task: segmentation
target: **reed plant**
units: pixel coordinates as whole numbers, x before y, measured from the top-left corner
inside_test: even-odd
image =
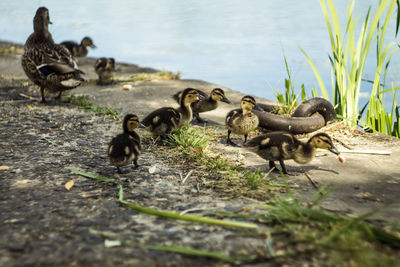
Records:
[[[381,75],[384,66],[386,71],[392,57],[398,48],[394,41],[384,46],[384,40],[390,19],[399,0],[380,0],[375,14],[372,14],[370,6],[363,21],[358,37],[356,35],[356,28],[359,17],[354,17],[354,11],[355,1],[350,1],[347,10],[347,17],[345,34],[343,37],[338,16],[333,0],[319,0],[320,5],[324,15],[330,39],[332,53],[329,57],[332,69],[332,92],[333,102],[337,115],[347,121],[349,125],[357,125],[360,113],[359,107],[360,89],[368,55],[373,49],[373,41],[377,39],[377,66],[370,96],[370,111],[374,110],[378,107],[373,105],[379,100],[380,94]],[[299,48],[305,56],[314,72],[322,92],[323,97],[329,100],[329,95],[324,82],[314,63],[303,49]],[[380,20],[384,21],[381,27]],[[399,15],[396,21],[399,22]]]

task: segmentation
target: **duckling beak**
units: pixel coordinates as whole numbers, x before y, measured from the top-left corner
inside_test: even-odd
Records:
[[[336,149],[337,148],[333,146],[329,148],[329,152],[330,151],[335,154],[338,155],[341,153]]]
[[[146,125],[141,122],[139,124],[139,128],[146,128]]]
[[[205,96],[201,94],[198,94],[198,99],[200,100],[205,98]]]
[[[93,44],[89,46],[92,48],[98,48]]]
[[[227,98],[224,96],[221,101],[221,102],[225,102],[226,103],[231,104],[231,101]]]

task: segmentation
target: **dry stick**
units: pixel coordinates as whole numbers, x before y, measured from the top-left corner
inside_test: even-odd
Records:
[[[341,141],[338,139],[333,137],[333,140],[339,143],[344,147],[347,149],[351,150],[355,149],[346,144],[342,141]]]
[[[184,184],[191,174],[192,174],[193,170],[190,170],[188,174],[187,174],[185,178],[184,177],[181,183]]]
[[[32,100],[36,100],[36,98],[32,97],[22,93],[19,94],[19,95],[25,98]]]
[[[306,172],[305,173],[305,174],[308,179],[314,188],[318,191],[319,191],[319,187],[317,185],[313,180],[310,175]],[[322,192],[319,192],[321,196],[322,194],[323,196]]]

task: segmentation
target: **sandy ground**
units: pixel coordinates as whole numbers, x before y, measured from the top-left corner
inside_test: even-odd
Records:
[[[234,239],[235,230],[206,226],[194,226],[155,218],[130,211],[114,202],[116,189],[99,182],[71,176],[70,167],[121,179],[127,189],[127,198],[145,206],[174,211],[181,211],[193,208],[231,211],[240,209],[255,202],[246,198],[226,199],[208,187],[197,189],[202,178],[194,173],[189,183],[181,184],[179,177],[185,170],[177,169],[174,164],[157,157],[158,147],[153,144],[145,144],[139,170],[118,176],[108,162],[105,152],[108,141],[120,130],[120,123],[108,118],[93,116],[68,104],[51,102],[45,106],[20,96],[21,92],[39,97],[39,90],[35,87],[20,81],[26,78],[20,65],[20,54],[0,54],[1,140],[0,165],[9,167],[0,171],[1,206],[0,210],[2,225],[0,232],[0,266],[39,265],[146,265],[213,265],[219,262],[211,260],[200,260],[175,254],[157,252],[128,247],[106,249],[102,238],[93,234],[92,230],[111,231],[121,236],[128,236],[154,244],[170,243],[218,251],[231,255],[240,250],[266,250],[261,239]],[[359,215],[384,206],[372,217],[400,223],[400,140],[380,134],[366,134],[340,126],[322,130],[356,150],[371,150],[388,151],[391,155],[355,154],[343,154],[346,160],[342,165],[333,154],[322,152],[309,164],[301,166],[291,161],[287,162],[288,171],[295,174],[286,178],[297,187],[294,194],[305,201],[317,191],[307,178],[306,173],[312,178],[318,187],[327,184],[340,185],[321,205],[326,209],[343,214]],[[189,86],[210,92],[215,87],[223,88],[232,105],[221,103],[218,109],[203,115],[217,131],[224,133],[214,148],[231,157],[241,158],[249,170],[259,168],[268,171],[267,162],[248,152],[224,145],[225,132],[224,119],[228,111],[237,107],[243,94],[218,85],[196,80],[174,80],[130,83],[134,89],[127,91],[122,90],[122,83],[110,86],[85,85],[71,91],[72,94],[86,94],[90,96],[90,101],[98,105],[114,107],[122,114],[135,113],[142,117],[157,107],[176,106],[170,95]],[[117,76],[125,76],[139,72],[152,72],[152,69],[119,63]],[[79,60],[79,64],[89,79],[97,78],[93,69],[94,59]],[[67,192],[62,185],[73,178],[77,179],[74,189]],[[149,174],[148,169],[155,165],[158,170],[153,174]],[[338,142],[338,150],[347,150]],[[257,98],[259,102],[267,103],[268,100]],[[128,257],[130,262],[121,262]]]

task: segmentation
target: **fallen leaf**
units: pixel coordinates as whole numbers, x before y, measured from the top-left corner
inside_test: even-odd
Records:
[[[149,171],[150,174],[152,174],[156,172],[156,166],[151,166],[153,167],[150,167],[148,171]]]
[[[121,246],[121,241],[117,240],[110,240],[106,239],[104,243],[104,246],[107,248],[119,246]]]
[[[74,180],[71,180],[67,182],[64,186],[68,191],[72,188],[74,184]]]
[[[8,166],[2,165],[1,167],[0,165],[0,170],[7,170],[10,168]]]
[[[27,108],[30,110],[34,110],[34,107],[30,106],[32,105],[27,105]]]
[[[197,148],[189,147],[189,149],[197,154],[200,154],[199,150]]]
[[[345,158],[344,157],[343,158],[340,154],[337,156],[339,161],[341,162],[339,163],[344,163],[345,162]]]

